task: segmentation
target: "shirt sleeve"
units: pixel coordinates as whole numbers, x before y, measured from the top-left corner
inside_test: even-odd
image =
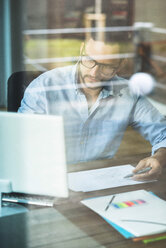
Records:
[[[152,147],[152,156],[155,152],[155,151],[162,147],[166,147],[166,119],[145,97],[139,97],[133,109],[133,112],[131,116],[131,121],[130,125],[136,130],[147,140],[151,143]]]
[[[47,109],[46,98],[45,90],[43,84],[42,76],[39,76],[38,78],[32,81],[25,91],[24,96],[21,102],[21,105],[18,110],[19,113],[32,113],[45,114]]]

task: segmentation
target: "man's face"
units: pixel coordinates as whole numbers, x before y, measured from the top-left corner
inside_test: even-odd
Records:
[[[119,59],[113,59],[108,56],[114,55],[119,53],[119,50],[117,45],[112,46],[108,45],[103,42],[97,41],[90,39],[88,42],[81,47],[81,57],[80,70],[82,79],[82,83],[83,83],[85,87],[93,89],[100,88],[103,86],[102,82],[110,79],[115,76],[116,73],[119,67],[119,63],[120,63]]]

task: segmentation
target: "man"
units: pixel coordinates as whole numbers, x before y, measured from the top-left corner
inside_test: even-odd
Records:
[[[166,162],[166,122],[163,116],[143,97],[139,97],[132,94],[127,86],[127,81],[117,76],[116,74],[122,62],[119,58],[113,59],[110,57],[118,53],[118,47],[91,39],[81,46],[79,62],[75,65],[54,69],[43,74],[33,81],[27,89],[18,112],[62,115],[64,119],[67,159],[67,163],[76,163],[82,161],[111,158],[116,152],[123,137],[124,132],[129,124],[148,140],[152,145],[152,156],[141,160],[134,171],[134,173],[146,167],[153,167],[149,172],[133,176],[137,180],[144,180],[157,177],[161,174],[162,168]]]

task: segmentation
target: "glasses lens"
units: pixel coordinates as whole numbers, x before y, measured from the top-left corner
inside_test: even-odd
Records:
[[[93,68],[96,64],[94,60],[87,56],[82,56],[82,61],[81,61],[84,66],[88,68]]]
[[[100,68],[101,73],[107,76],[108,75],[109,76],[113,75],[116,71],[117,70],[111,67],[112,66],[102,65]]]

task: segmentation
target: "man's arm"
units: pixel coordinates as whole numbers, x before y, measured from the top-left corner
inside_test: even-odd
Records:
[[[157,150],[154,155],[143,159],[138,163],[136,167],[133,171],[133,173],[135,173],[147,167],[151,167],[152,168],[149,172],[137,175],[136,175],[132,178],[135,180],[141,180],[156,179],[161,175],[163,167],[166,166],[166,148],[164,148],[162,147]]]
[[[133,179],[138,180],[143,180],[154,179],[158,178],[162,171],[162,169],[166,164],[166,118],[144,97],[139,97],[137,100],[133,113],[131,116],[131,126],[136,130],[147,140],[151,143],[152,147],[152,156],[142,159],[137,165],[134,171],[133,172],[135,173],[147,167],[151,167],[152,169],[146,173],[137,175],[134,176]]]

